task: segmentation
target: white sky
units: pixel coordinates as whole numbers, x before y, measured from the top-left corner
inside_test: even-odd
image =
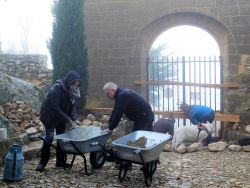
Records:
[[[50,64],[50,57],[49,52],[47,48],[47,42],[50,37],[51,39],[52,25],[52,21],[53,19],[51,11],[51,6],[54,0],[0,0],[0,34],[1,48],[3,52],[9,52],[14,51],[17,53],[23,53],[24,41],[25,37],[24,36],[26,32],[29,53],[38,54],[43,54],[48,55],[48,64]]]
[[[184,25],[183,26],[179,26],[169,29],[161,34],[155,41],[152,46],[154,48],[162,44],[168,44],[166,45],[168,52],[166,52],[167,55],[169,51],[171,52],[175,52],[174,56],[198,56],[196,55],[203,56],[215,56],[213,55],[219,56],[220,54],[219,48],[217,43],[213,37],[207,32],[204,30],[197,27]]]
[[[24,53],[24,36],[26,32],[28,41],[27,41],[29,53],[38,54],[44,54],[48,56],[48,65],[50,69],[52,67],[50,55],[47,46],[47,41],[51,38],[52,28],[52,22],[53,18],[51,12],[51,6],[54,0],[0,0],[0,38],[2,51],[6,53],[10,52],[20,53]],[[170,29],[161,34],[156,40],[152,46],[154,47],[162,43],[166,43],[170,50],[177,53],[174,55],[183,56],[206,55],[219,55],[219,49],[217,43],[211,35],[205,31],[196,27],[190,26],[179,26]]]

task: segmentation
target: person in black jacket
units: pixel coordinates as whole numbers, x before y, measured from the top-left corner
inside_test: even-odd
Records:
[[[174,129],[175,119],[172,117],[171,117],[167,119],[163,118],[160,118],[153,126],[153,132],[157,132],[166,134],[167,133],[171,135],[172,137],[174,133]]]
[[[79,84],[80,86],[80,77],[78,73],[74,71],[70,71],[65,78],[56,81],[56,82],[50,89],[46,97],[41,106],[40,113],[40,119],[43,124],[45,128],[45,138],[49,143],[53,143],[54,133],[54,129],[56,132],[56,134],[61,134],[65,132],[67,126],[76,126],[75,122],[76,120],[76,104],[75,100],[80,97]],[[44,142],[41,151],[41,158],[36,170],[42,172],[47,164],[49,160],[50,156],[50,147],[51,147],[48,143]],[[65,167],[64,160],[65,156],[63,152],[59,149],[59,145],[57,143],[56,160],[56,167]]]
[[[154,119],[154,115],[150,106],[139,94],[132,90],[128,89],[119,88],[116,84],[112,82],[109,82],[104,85],[103,91],[108,98],[113,99],[115,100],[115,104],[112,112],[110,117],[108,121],[109,125],[108,129],[103,130],[104,133],[112,132],[117,126],[123,115],[123,113],[126,117],[134,122],[133,127],[133,131],[142,130],[152,131],[152,126]]]

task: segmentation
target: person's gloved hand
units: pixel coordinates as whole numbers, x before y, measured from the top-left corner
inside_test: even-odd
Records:
[[[71,121],[72,127],[72,129],[78,128],[77,127],[76,121]]]
[[[67,132],[71,130],[72,128],[71,120],[68,120],[66,124],[65,131]]]
[[[69,131],[70,131],[76,128],[77,126],[76,127],[76,122],[71,120],[69,120],[66,126],[66,130]]]
[[[108,127],[106,130],[105,128],[102,132],[102,134],[107,134],[112,132],[112,129],[111,131]]]

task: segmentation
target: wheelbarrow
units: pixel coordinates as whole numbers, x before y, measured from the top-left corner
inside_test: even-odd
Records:
[[[152,182],[152,178],[157,168],[157,164],[159,163],[159,156],[163,149],[167,141],[171,140],[171,135],[147,131],[136,131],[131,133],[112,142],[113,147],[109,146],[103,146],[99,144],[102,149],[97,151],[90,154],[90,162],[93,167],[97,169],[102,167],[105,161],[112,162],[117,161],[121,164],[119,170],[118,178],[121,182],[124,180],[130,165],[130,164],[134,163],[142,165],[142,169],[146,186],[150,186]],[[140,147],[127,144],[130,142],[134,142],[143,137],[146,139],[145,147]]]
[[[92,153],[96,154],[96,152],[102,150],[102,149],[106,143],[106,142],[110,135],[109,133],[103,134],[101,128],[94,126],[85,126],[87,127],[83,127],[77,128],[63,134],[57,135],[55,137],[57,140],[61,151],[65,153],[67,157],[67,154],[73,154],[73,157],[69,168],[72,168],[76,155],[80,155],[83,157],[84,161],[84,166],[85,172],[88,176],[89,175],[93,174],[93,169],[95,168],[91,163],[92,169],[91,167],[91,172],[88,172],[87,167],[87,162],[86,158],[84,154],[89,153],[90,153],[90,156],[94,155]],[[104,164],[106,160],[105,155],[95,155],[95,164],[102,165]],[[45,142],[51,145],[52,147],[57,148],[57,147],[50,143],[42,137],[38,137]],[[65,158],[64,164],[66,164],[66,162],[67,158]],[[91,160],[94,157],[90,157]]]
[[[114,146],[115,152],[116,157],[121,161],[121,166],[120,166],[118,178],[122,182],[127,174],[129,163],[134,163],[142,165],[142,169],[146,186],[150,186],[152,182],[153,175],[157,169],[157,165],[159,161],[159,157],[167,141],[171,140],[171,135],[147,131],[136,131],[131,133],[112,142]],[[129,142],[134,142],[141,138],[145,138],[146,142],[145,146],[138,146],[128,145]]]

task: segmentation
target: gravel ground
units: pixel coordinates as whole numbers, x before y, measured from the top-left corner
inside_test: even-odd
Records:
[[[161,162],[158,166],[156,172],[153,177],[153,181],[151,187],[179,187],[183,188],[194,187],[221,187],[225,188],[230,187],[235,188],[239,187],[246,188],[250,188],[250,152],[228,152],[230,151],[216,152],[201,151],[193,153],[181,154],[173,152],[162,152],[160,158]],[[133,170],[128,172],[122,184],[118,179],[118,170],[114,168],[114,163],[106,163],[102,169],[95,170],[93,175],[87,176],[84,171],[83,159],[78,155],[72,169],[66,170],[55,167],[55,159],[50,160],[48,165],[43,173],[36,172],[35,170],[38,160],[25,161],[24,172],[24,176],[22,180],[18,182],[6,182],[0,181],[0,187],[65,187],[94,187],[98,188],[103,187],[145,187],[144,177],[139,165],[133,165]],[[3,168],[0,168],[0,173],[3,174]]]

